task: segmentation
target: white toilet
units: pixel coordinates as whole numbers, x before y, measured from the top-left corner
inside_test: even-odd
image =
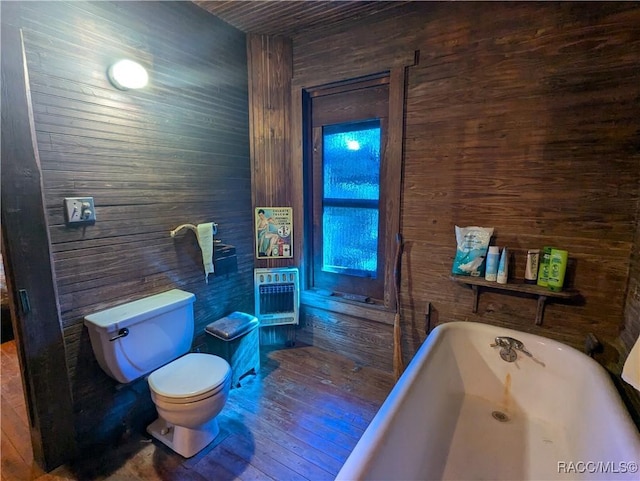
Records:
[[[176,289],[124,304],[86,316],[85,321],[95,355],[101,367],[109,376],[122,383],[128,383],[149,373],[148,382],[152,398],[160,417],[147,427],[147,432],[184,457],[190,458],[208,445],[219,433],[216,417],[222,409],[228,397],[231,381],[231,369],[226,360],[214,355],[188,352],[191,346],[194,330],[193,304],[195,300],[194,294]]]

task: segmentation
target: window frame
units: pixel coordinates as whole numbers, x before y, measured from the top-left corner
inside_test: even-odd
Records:
[[[317,216],[319,195],[314,195],[318,188],[318,173],[313,171],[313,156],[318,152],[318,134],[314,130],[309,119],[313,117],[312,102],[315,97],[330,95],[337,92],[353,90],[354,86],[365,88],[386,85],[388,89],[387,113],[380,121],[385,133],[382,137],[381,154],[379,227],[378,244],[380,271],[382,275],[379,280],[381,288],[374,292],[336,284],[335,289],[328,289],[370,298],[372,304],[381,305],[388,309],[395,309],[394,280],[395,261],[394,257],[397,235],[400,231],[400,219],[402,168],[402,143],[404,128],[404,106],[405,68],[395,68],[387,71],[368,76],[302,89],[303,150],[304,194],[304,244],[309,247],[304,250],[304,258],[306,287],[315,291],[319,288],[315,281],[314,249],[319,248],[314,240],[314,232],[316,236],[322,220]],[[355,280],[368,279],[355,277]]]
[[[384,188],[382,173],[384,162],[384,146],[386,142],[386,119],[381,118],[381,154],[380,193],[377,207],[378,211],[377,274],[376,278],[350,275],[346,273],[339,274],[322,270],[324,237],[322,215],[324,203],[324,197],[322,193],[324,181],[322,169],[323,153],[323,126],[313,127],[313,152],[312,157],[313,171],[312,188],[314,193],[312,203],[313,214],[312,239],[309,263],[312,269],[311,278],[314,287],[326,289],[346,294],[352,294],[382,300],[384,295],[384,281],[385,245],[383,241],[385,229],[385,219],[383,209],[386,192]]]

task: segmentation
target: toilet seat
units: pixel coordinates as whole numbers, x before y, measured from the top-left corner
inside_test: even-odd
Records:
[[[149,376],[148,381],[153,397],[164,402],[183,404],[198,401],[215,395],[226,387],[231,376],[231,369],[226,360],[214,355],[198,353],[189,353],[158,369]]]

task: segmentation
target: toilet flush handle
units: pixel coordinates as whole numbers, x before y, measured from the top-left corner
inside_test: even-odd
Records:
[[[122,328],[118,331],[118,335],[114,336],[113,338],[109,339],[111,342],[123,337],[126,337],[129,333],[129,332],[128,328]]]

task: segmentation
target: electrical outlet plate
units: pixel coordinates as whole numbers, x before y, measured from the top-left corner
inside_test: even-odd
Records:
[[[64,206],[65,220],[68,225],[80,225],[93,224],[96,220],[94,204],[94,200],[93,197],[73,197],[73,198],[64,198]]]

